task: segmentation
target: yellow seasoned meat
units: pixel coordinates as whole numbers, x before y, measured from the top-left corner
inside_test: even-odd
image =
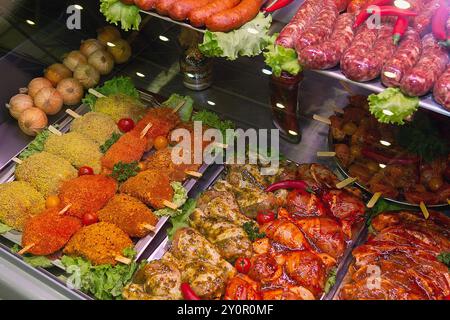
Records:
[[[42,195],[29,183],[22,181],[14,181],[0,185],[0,221],[9,226],[20,231],[22,230],[26,220],[30,217],[38,214],[45,209],[45,201]]]
[[[99,149],[99,145],[92,140],[77,132],[70,132],[61,136],[54,135],[50,135],[44,146],[44,151],[60,156],[70,162],[74,167],[79,168],[83,166],[90,166],[94,171],[94,173],[100,173],[101,169],[101,159],[102,155]]]
[[[44,151],[44,152],[34,154],[24,160],[22,164],[16,166],[15,176],[16,180],[28,182],[45,197],[53,194],[57,194],[60,187],[63,182],[77,177],[77,170],[65,159]]]
[[[89,112],[80,118],[74,119],[71,125],[70,132],[77,132],[82,134],[94,141],[98,144],[102,145],[111,137],[113,133],[119,134],[120,132],[116,124],[112,118],[105,114],[100,113],[96,112]]]
[[[93,111],[105,114],[109,116],[116,122],[123,118],[132,118],[136,124],[146,113],[146,109],[142,103],[138,100],[134,98],[124,94],[115,94],[102,98],[98,98],[94,106]]]

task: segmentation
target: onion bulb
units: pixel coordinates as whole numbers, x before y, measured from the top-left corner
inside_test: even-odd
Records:
[[[109,74],[112,70],[114,66],[114,59],[112,55],[106,51],[104,50],[97,50],[97,51],[91,54],[88,59],[88,63],[98,70],[101,75],[105,75]]]
[[[131,48],[129,44],[126,40],[122,39],[118,39],[111,43],[115,46],[108,46],[107,51],[113,56],[115,63],[119,64],[127,62],[130,59],[131,55]]]
[[[62,80],[66,78],[68,78],[72,76],[72,71],[69,69],[63,64],[59,63],[57,63],[50,65],[45,71],[44,76],[51,82],[53,86],[55,86]]]
[[[76,51],[72,51],[65,56],[63,60],[63,64],[69,69],[73,72],[79,65],[83,64],[87,64],[87,58],[79,51],[74,50]]]
[[[38,92],[43,88],[50,87],[48,88],[53,87],[52,83],[47,79],[42,77],[37,77],[30,81],[30,82],[28,85],[28,95],[30,95],[33,99],[37,92]]]
[[[41,109],[34,107],[27,109],[21,113],[18,119],[18,123],[21,130],[26,134],[32,136],[36,136],[40,132],[46,127],[48,123],[48,119],[45,113]]]
[[[42,110],[49,115],[54,115],[58,113],[61,109],[63,105],[63,98],[61,94],[54,88],[43,88],[36,94],[34,99],[34,103],[36,107]]]
[[[26,109],[34,107],[33,99],[28,95],[26,94],[16,94],[16,95],[12,97],[7,105],[7,106],[12,117],[16,119],[18,119],[21,113]]]
[[[106,49],[105,48],[101,42],[96,39],[89,39],[81,42],[80,51],[85,57],[88,57],[93,53],[98,50],[102,49]]]
[[[73,78],[67,78],[60,81],[56,89],[61,95],[63,99],[64,105],[75,105],[79,103],[83,97],[84,91],[83,87],[79,81]]]
[[[79,66],[75,69],[73,77],[79,81],[83,86],[85,89],[91,88],[97,85],[100,79],[100,73],[94,67],[89,64],[85,64]]]
[[[121,38],[121,35],[118,29],[112,26],[105,26],[103,27],[98,29],[97,32],[98,36],[97,38],[102,44],[106,46],[108,42],[112,42]]]

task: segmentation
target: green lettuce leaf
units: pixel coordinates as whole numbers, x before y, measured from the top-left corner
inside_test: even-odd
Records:
[[[30,265],[34,267],[38,267],[47,268],[54,266],[51,260],[45,256],[37,256],[27,253],[26,253],[21,257],[23,257],[23,261]],[[20,251],[21,247],[17,244],[16,244],[11,248],[11,252],[16,253]]]
[[[275,41],[278,35],[279,34],[274,34],[271,38],[263,53],[265,59],[265,63],[271,68],[274,75],[279,77],[283,71],[288,73],[292,75],[297,75],[302,69],[298,61],[298,57],[296,51],[291,48],[286,48],[282,46],[275,44]]]
[[[438,260],[448,266],[450,272],[450,252],[441,252],[437,257]]]
[[[178,112],[179,115],[181,120],[185,122],[189,121],[192,115],[194,102],[192,98],[189,96],[183,96],[175,93],[170,96],[169,99],[164,102],[163,103],[164,106],[167,106],[171,108],[175,108],[183,101],[185,101],[183,107],[180,108]]]
[[[168,236],[170,240],[172,240],[174,235],[178,229],[180,229],[184,227],[189,227],[189,218],[192,212],[195,210],[197,201],[191,198],[186,201],[186,202],[181,209],[182,213],[179,215],[170,218],[170,221],[172,225],[167,231]]]
[[[229,60],[234,60],[241,56],[246,56],[250,57],[259,55],[265,47],[269,40],[268,31],[272,21],[271,15],[265,16],[260,12],[254,19],[245,24],[241,28],[226,33],[206,31],[203,41],[199,46],[200,51],[205,55],[209,57],[223,57]]]
[[[107,96],[114,94],[121,93],[139,100],[139,92],[134,85],[132,79],[128,77],[116,77],[107,81],[101,86],[94,88],[97,91]],[[93,108],[98,98],[88,92],[84,98],[83,98],[82,102],[89,105],[92,109]]]
[[[379,122],[403,125],[404,123],[404,119],[413,114],[419,107],[419,97],[409,97],[405,95],[397,88],[388,88],[378,94],[371,94],[368,98],[370,112],[377,118]]]
[[[13,229],[7,225],[4,224],[0,222],[0,234],[2,234],[7,232]]]
[[[131,30],[139,30],[139,26],[141,21],[141,17],[139,13],[139,8],[134,5],[128,5],[124,4],[119,0],[101,0],[100,8],[100,12],[105,16],[107,22],[112,23],[116,25],[120,22],[122,29],[126,31]]]
[[[170,208],[165,208],[155,211],[154,210],[154,214],[160,217],[162,216],[166,216],[173,217],[182,214],[182,210],[181,206],[184,205],[188,197],[187,196],[187,190],[184,188],[180,182],[171,182],[171,185],[174,191],[174,194],[172,202],[177,205],[178,209],[174,210]]]
[[[327,293],[328,293],[335,284],[336,282],[337,269],[336,268],[332,268],[328,274],[328,275],[324,288],[324,292]]]
[[[369,217],[366,223],[370,228],[372,219],[382,212],[392,211],[407,210],[411,210],[411,208],[407,206],[403,206],[403,205],[388,201],[384,199],[379,199],[374,206],[370,209],[369,213]],[[372,228],[372,232],[374,233],[374,231]]]
[[[201,121],[203,124],[212,128],[215,128],[221,131],[223,139],[223,142],[226,143],[226,130],[229,129],[234,129],[235,127],[234,123],[232,121],[228,120],[221,120],[219,116],[215,113],[204,109],[196,113],[192,116],[192,121]]]
[[[32,142],[28,145],[26,149],[20,153],[19,158],[19,159],[23,160],[36,153],[42,152],[44,148],[44,145],[46,141],[50,134],[50,132],[47,128],[42,131],[36,135]],[[53,125],[54,127],[58,129],[59,125]]]

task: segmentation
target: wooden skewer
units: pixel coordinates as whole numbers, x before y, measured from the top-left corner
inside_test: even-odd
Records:
[[[33,243],[32,243],[24,247],[19,251],[17,253],[20,255],[22,255],[26,253],[37,244]]]
[[[150,224],[144,224],[141,226],[145,229],[150,230],[148,231],[154,232],[156,230],[155,226],[154,226]]]
[[[428,219],[429,217],[429,213],[427,208],[424,202],[422,201],[421,200],[420,205],[419,205],[425,219]]]
[[[131,259],[127,258],[123,256],[118,255],[118,256],[115,257],[115,260],[119,262],[127,265],[131,263]]]
[[[313,118],[314,120],[324,123],[328,125],[331,125],[331,121],[328,118],[315,114],[314,113]]]
[[[13,157],[11,160],[16,163],[18,164],[22,164],[24,162],[22,160],[16,157]]]
[[[74,111],[70,109],[66,109],[65,112],[71,116],[76,119],[79,118],[83,117]]]
[[[178,112],[184,105],[186,101],[184,100],[180,102],[172,111],[173,114],[174,112],[174,114]]]
[[[167,200],[163,200],[164,207],[165,206],[169,208],[174,210],[178,209],[178,206],[172,202],[171,202]]]
[[[373,208],[377,201],[378,201],[382,194],[381,192],[375,192],[369,201],[366,206],[368,207],[366,208]]]
[[[336,184],[336,188],[339,189],[341,189],[355,182],[356,180],[356,178],[350,177]]]
[[[67,205],[62,209],[60,210],[58,214],[60,215],[64,215],[70,208],[72,205],[73,204],[69,204]]]
[[[335,108],[333,109],[335,113],[344,114],[344,110],[339,108]]]
[[[89,93],[97,97],[98,98],[102,98],[106,97],[106,96],[99,92],[94,89],[90,88],[89,90],[88,88],[88,93]]]
[[[226,149],[228,148],[228,144],[225,144],[217,142],[213,142],[212,145],[220,148]]]
[[[348,83],[342,80],[339,81],[341,85],[344,89],[346,91],[351,95],[354,95],[354,91],[353,91]]]
[[[58,136],[62,136],[63,134],[63,133],[54,127],[53,126],[49,126],[48,129],[50,132]]]
[[[318,151],[317,154],[318,157],[334,157],[336,154],[336,152],[328,151]]]
[[[153,125],[152,123],[148,123],[141,132],[140,135],[140,137],[141,139],[145,137],[145,136],[148,132],[149,130]]]
[[[188,170],[184,172],[186,173],[186,174],[190,176],[198,178],[202,177],[202,173],[195,171]]]

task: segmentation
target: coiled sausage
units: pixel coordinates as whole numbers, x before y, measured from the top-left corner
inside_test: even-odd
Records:
[[[207,19],[211,16],[215,14],[234,7],[239,4],[240,0],[214,0],[206,5],[199,8],[194,9],[189,13],[188,18],[192,26],[199,27],[204,26]]]
[[[213,15],[205,21],[206,26],[210,31],[217,32],[227,32],[236,29],[240,27],[254,18],[258,13],[262,4],[263,4],[263,0],[242,0],[238,5],[232,8],[218,13]]]

